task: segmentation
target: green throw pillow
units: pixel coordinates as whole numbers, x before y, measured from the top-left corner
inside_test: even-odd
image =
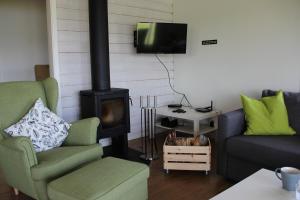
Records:
[[[274,96],[268,97],[264,97],[260,100],[253,99],[248,97],[244,95],[241,95],[241,98],[245,114],[247,125],[247,129],[244,135],[294,135],[295,132],[289,125],[287,110],[284,101],[283,92],[281,91]]]

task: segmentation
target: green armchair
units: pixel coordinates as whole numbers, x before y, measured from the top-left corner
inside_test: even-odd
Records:
[[[76,169],[85,164],[101,158],[103,154],[102,147],[96,142],[97,134],[97,129],[99,122],[99,118],[91,118],[82,120],[72,123],[68,136],[62,146],[45,152],[36,153],[30,140],[25,137],[8,137],[3,130],[21,119],[33,105],[37,98],[41,98],[52,112],[56,112],[58,97],[58,86],[55,79],[50,78],[40,82],[31,81],[19,82],[0,83],[0,166],[8,185],[17,189],[31,197],[40,200],[48,200],[47,189],[47,184],[51,181],[71,171]]]

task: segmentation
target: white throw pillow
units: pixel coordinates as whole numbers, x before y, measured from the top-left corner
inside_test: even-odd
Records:
[[[13,137],[24,136],[30,138],[36,152],[40,152],[55,148],[60,146],[66,138],[68,134],[68,129],[72,126],[66,122],[48,109],[48,108],[44,106],[43,101],[39,98],[35,103],[35,104],[23,118],[17,123],[4,130],[8,134]]]

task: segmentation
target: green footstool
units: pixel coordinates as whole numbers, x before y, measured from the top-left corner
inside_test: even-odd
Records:
[[[146,165],[116,158],[108,157],[103,159],[96,161],[81,168],[62,177],[55,180],[48,184],[48,195],[51,200],[118,200],[122,199],[131,200],[144,200],[148,199],[147,180],[149,176],[149,170]]]

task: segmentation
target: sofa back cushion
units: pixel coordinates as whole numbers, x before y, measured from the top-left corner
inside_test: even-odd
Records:
[[[300,93],[290,92],[284,92],[284,98],[287,109],[289,121],[290,126],[296,131],[296,133],[300,135]],[[275,96],[277,91],[269,90],[263,90],[262,95],[262,97],[271,96]]]

